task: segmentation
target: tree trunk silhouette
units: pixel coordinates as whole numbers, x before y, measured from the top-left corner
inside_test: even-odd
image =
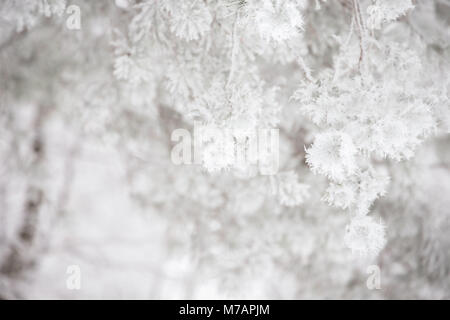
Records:
[[[17,240],[10,246],[9,253],[5,260],[0,266],[0,273],[10,277],[18,277],[24,270],[28,269],[34,265],[33,255],[29,254],[36,238],[39,216],[39,212],[43,202],[44,196],[44,191],[40,182],[35,177],[41,173],[43,168],[43,164],[45,157],[45,145],[42,131],[45,118],[47,114],[48,108],[39,105],[33,129],[35,133],[30,145],[31,153],[33,159],[29,168],[30,172],[30,177],[27,188],[24,206],[23,219],[22,223],[17,233]]]

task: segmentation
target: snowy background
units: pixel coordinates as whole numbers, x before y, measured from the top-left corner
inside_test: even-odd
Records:
[[[449,126],[450,0],[137,0],[93,1],[59,0],[4,0],[0,2],[0,299],[239,299],[450,299],[450,151]],[[255,129],[274,129],[279,131],[278,173],[264,175],[264,158],[242,165],[224,161],[224,149],[212,142],[197,164],[177,163],[175,131],[180,128],[192,132],[197,123],[240,133],[234,140],[237,145]]]

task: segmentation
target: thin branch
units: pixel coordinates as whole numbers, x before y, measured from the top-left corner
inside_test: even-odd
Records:
[[[236,18],[233,26],[232,43],[231,62],[231,66],[226,86],[227,88],[230,86],[233,76],[235,72],[236,64],[236,59],[238,47],[237,35],[237,31],[239,15],[239,10],[237,10],[236,13]]]

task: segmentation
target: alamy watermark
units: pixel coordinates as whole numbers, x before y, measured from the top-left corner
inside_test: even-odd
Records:
[[[367,280],[366,283],[368,289],[371,290],[377,289],[377,290],[381,289],[381,270],[379,266],[377,265],[371,265],[369,266],[368,266],[366,272],[370,275]]]
[[[79,6],[75,5],[71,5],[67,7],[66,12],[68,16],[66,20],[66,27],[70,30],[80,30],[81,28],[81,10]]]
[[[81,8],[77,5],[68,5],[67,8],[65,3],[50,4],[52,3],[43,2],[45,3],[41,3],[38,9],[40,14],[41,14],[48,18],[57,16],[60,17],[65,18],[65,25],[68,30],[81,30]]]
[[[171,160],[176,165],[190,165],[194,164],[201,165],[209,172],[238,169],[243,170],[251,168],[256,169],[261,175],[273,175],[277,173],[279,168],[279,131],[275,128],[246,128],[224,127],[208,124],[194,123],[193,136],[189,130],[180,128],[173,131],[171,135],[171,140],[176,143],[172,149],[171,154]]]
[[[80,266],[76,265],[71,265],[67,267],[66,273],[68,276],[66,280],[66,288],[70,290],[80,290],[81,288],[81,270]]]

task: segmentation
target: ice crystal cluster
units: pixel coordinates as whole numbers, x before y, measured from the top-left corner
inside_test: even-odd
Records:
[[[209,298],[213,297],[268,298],[450,298],[450,256],[449,227],[450,158],[449,121],[450,1],[444,0],[141,0],[89,1],[76,0],[3,0],[0,7],[0,298],[143,298]],[[268,171],[274,154],[250,151],[260,132],[276,132],[276,172]],[[382,283],[389,291],[366,289],[366,268],[370,263],[382,266]],[[65,269],[72,264],[81,267],[83,290],[67,290]],[[235,163],[234,149],[251,152],[251,161]],[[228,141],[203,136],[208,128]],[[67,19],[79,19],[80,28],[70,28]],[[195,147],[200,134],[203,140],[200,154]],[[188,134],[176,142],[174,131]],[[79,8],[79,18],[70,8]],[[174,154],[184,161],[172,161]]]

